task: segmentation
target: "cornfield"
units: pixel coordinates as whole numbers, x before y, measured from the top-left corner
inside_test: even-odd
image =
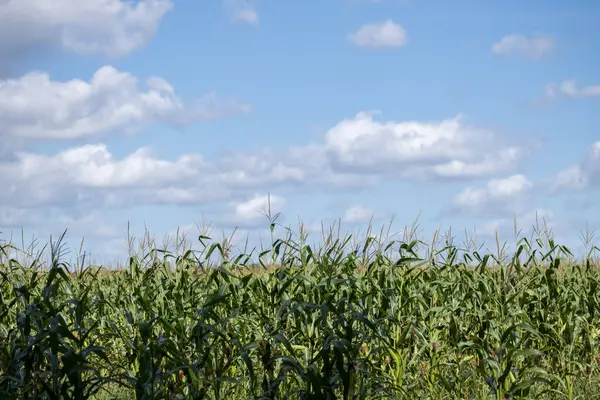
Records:
[[[200,250],[169,251],[150,246],[140,255],[132,254],[125,266],[116,270],[65,261],[62,240],[51,241],[49,261],[37,255],[25,261],[15,246],[6,242],[0,250],[0,399],[515,399],[519,398],[590,399],[600,397],[600,272],[591,247],[583,260],[574,260],[568,248],[556,244],[551,237],[519,237],[510,255],[498,241],[497,250],[481,254],[481,248],[455,245],[451,237],[435,237],[433,246],[412,237],[399,241],[368,233],[363,240],[325,230],[320,246],[309,245],[301,228],[300,234],[289,232],[262,252],[232,256],[227,246],[202,234],[198,239]]]

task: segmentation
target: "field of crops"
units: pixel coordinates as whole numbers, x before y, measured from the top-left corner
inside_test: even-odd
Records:
[[[511,255],[502,250],[485,252],[478,248],[461,248],[449,240],[434,240],[442,245],[427,247],[419,240],[392,241],[369,235],[357,243],[349,236],[328,234],[317,248],[307,244],[305,234],[290,235],[274,241],[269,250],[250,256],[230,256],[222,244],[198,237],[198,251],[169,252],[151,249],[141,256],[132,255],[128,263],[117,271],[63,262],[63,245],[52,241],[49,263],[35,257],[27,261],[10,244],[2,245],[0,273],[0,399],[416,399],[595,398],[600,394],[600,269],[591,255],[577,262],[550,238],[519,238]]]

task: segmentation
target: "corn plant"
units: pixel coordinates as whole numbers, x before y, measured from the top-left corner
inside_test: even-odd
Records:
[[[74,264],[67,262],[62,237],[38,253],[32,246],[20,250],[9,240],[0,246],[0,397],[8,399],[286,399],[393,399],[416,398],[440,399],[595,398],[600,388],[600,270],[589,231],[585,233],[586,251],[581,260],[555,242],[549,229],[536,227],[537,237],[523,237],[515,230],[514,254],[508,253],[508,244],[496,237],[495,248],[485,253],[475,237],[467,238],[463,247],[457,246],[451,230],[443,235],[436,233],[430,244],[418,238],[416,224],[406,228],[401,241],[383,227],[378,235],[369,227],[363,238],[341,233],[340,224],[323,231],[318,244],[309,244],[309,233],[301,223],[297,234],[287,227],[282,237],[275,237],[277,216],[268,215],[272,244],[267,248],[236,252],[231,235],[213,242],[207,230],[198,235],[198,251],[187,238],[178,236],[161,249],[149,235],[142,239],[136,252],[130,239],[130,258],[122,268],[112,269],[87,263],[79,255]]]

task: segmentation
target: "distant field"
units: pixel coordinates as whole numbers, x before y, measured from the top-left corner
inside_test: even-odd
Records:
[[[318,248],[307,245],[301,235],[278,239],[258,260],[242,255],[229,258],[222,246],[203,239],[198,253],[186,250],[177,254],[149,249],[118,270],[108,272],[100,267],[68,265],[61,261],[61,244],[53,244],[49,265],[13,256],[19,252],[7,244],[0,251],[0,399],[435,399],[503,399],[508,398],[591,399],[600,397],[600,269],[592,253],[578,261],[549,238],[519,239],[512,255],[499,251],[485,255],[476,248],[461,250],[450,242],[422,254],[423,244],[416,240],[395,242],[372,236],[357,244],[348,237],[328,236]],[[221,260],[216,264],[207,262],[216,255]]]

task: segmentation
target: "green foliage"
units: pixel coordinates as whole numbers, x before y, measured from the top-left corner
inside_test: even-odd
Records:
[[[518,240],[515,253],[508,258],[499,245],[497,254],[481,255],[479,249],[461,250],[448,239],[440,251],[431,246],[426,257],[418,255],[423,243],[412,238],[398,243],[369,235],[362,243],[351,245],[352,237],[325,236],[320,248],[308,246],[302,228],[299,238],[291,234],[278,240],[252,264],[250,254],[230,258],[227,243],[210,243],[206,235],[200,236],[201,251],[184,250],[180,255],[153,248],[141,257],[131,256],[127,268],[112,270],[89,266],[73,268],[62,261],[61,241],[52,244],[50,266],[45,266],[37,256],[28,265],[15,259],[10,245],[2,246],[0,257],[0,399],[289,399],[497,398],[593,398],[600,390],[600,273],[590,255],[580,263],[566,260],[571,252],[550,240]],[[218,264],[211,262],[215,255],[221,258]]]

